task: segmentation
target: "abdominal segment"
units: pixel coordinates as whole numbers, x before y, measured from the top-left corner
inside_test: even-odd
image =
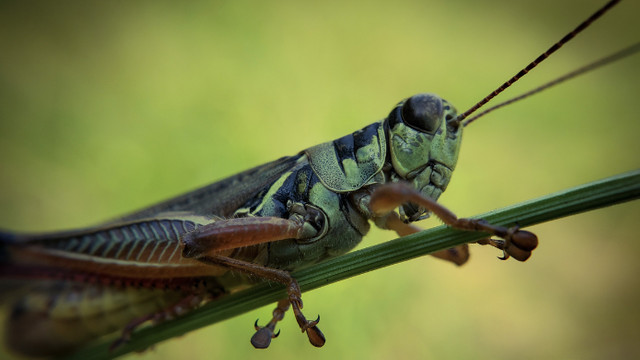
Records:
[[[13,350],[28,356],[53,356],[67,353],[89,341],[122,329],[132,321],[168,308],[187,295],[184,290],[170,290],[153,288],[119,287],[106,285],[78,283],[63,281],[48,281],[28,290],[24,295],[16,299],[6,324],[7,343]]]

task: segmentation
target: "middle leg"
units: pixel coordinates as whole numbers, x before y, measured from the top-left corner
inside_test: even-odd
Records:
[[[277,282],[286,286],[288,298],[279,302],[278,306],[274,312],[274,318],[266,327],[261,327],[255,326],[257,331],[252,338],[252,344],[257,348],[264,348],[268,347],[271,339],[278,335],[273,334],[273,329],[277,321],[281,320],[290,303],[301,331],[306,333],[311,344],[317,347],[322,347],[325,342],[325,337],[317,326],[319,319],[308,321],[301,311],[303,304],[301,297],[301,291],[297,282],[287,271],[266,267],[256,264],[218,255],[197,257],[198,261],[208,264],[222,267],[254,276],[267,280]]]

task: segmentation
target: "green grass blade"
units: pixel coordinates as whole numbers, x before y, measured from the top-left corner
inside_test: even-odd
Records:
[[[307,291],[360,274],[454,246],[484,238],[486,234],[455,230],[444,226],[435,228],[350,253],[294,273],[303,291]],[[640,169],[630,172],[607,178],[516,205],[477,216],[487,220],[493,224],[508,226],[517,224],[523,227],[640,198]],[[284,288],[263,283],[208,304],[176,320],[145,328],[135,333],[130,342],[111,353],[108,351],[109,341],[95,344],[79,350],[67,359],[106,359],[116,357],[130,352],[144,349],[156,343],[185,333],[241,314],[277,301],[286,295]]]

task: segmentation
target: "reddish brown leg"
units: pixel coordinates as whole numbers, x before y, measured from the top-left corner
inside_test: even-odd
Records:
[[[525,261],[530,257],[531,251],[537,247],[538,242],[537,238],[533,233],[521,230],[517,227],[508,228],[500,226],[494,226],[481,219],[458,218],[454,213],[430,198],[426,197],[406,183],[383,184],[376,188],[372,194],[369,205],[373,214],[380,216],[385,216],[398,206],[405,203],[413,203],[431,211],[446,224],[454,228],[467,231],[476,231],[485,232],[505,240],[485,240],[478,243],[492,245],[504,251],[503,260],[511,256],[520,261]]]
[[[112,343],[109,348],[111,352],[131,339],[132,332],[141,325],[148,321],[153,321],[157,322],[164,321],[183,314],[190,309],[197,307],[202,301],[202,296],[198,294],[189,294],[172,305],[163,310],[132,320],[123,330],[121,336]]]
[[[469,258],[469,251],[467,243],[458,246],[432,253],[430,255],[453,263],[459,266],[467,262]],[[393,230],[400,236],[404,236],[416,233],[422,231],[422,229],[414,225],[403,223],[397,213],[392,212],[385,219],[384,227],[388,229]]]
[[[258,320],[255,321],[254,327],[256,332],[251,339],[251,343],[255,348],[260,349],[267,348],[271,341],[271,339],[275,338],[279,335],[280,331],[275,334],[275,327],[277,323],[283,319],[286,312],[289,309],[290,303],[288,299],[283,299],[278,302],[276,309],[274,309],[272,318],[266,326],[262,327],[258,326]]]
[[[181,240],[184,246],[183,257],[193,258],[208,253],[286,239],[298,239],[315,236],[314,232],[307,234],[309,226],[305,227],[305,221],[299,218],[289,219],[274,217],[248,217],[244,218],[238,218],[219,220],[201,227],[192,232],[184,234]]]
[[[297,282],[287,271],[265,267],[260,265],[222,256],[215,255],[198,257],[197,260],[207,264],[224,267],[234,271],[240,272],[283,284],[287,287],[288,299],[284,300],[290,304],[302,332],[306,332],[311,344],[317,347],[323,346],[325,342],[324,335],[316,326],[320,319],[310,321],[306,319],[301,310],[303,307],[300,288]],[[269,345],[273,329],[264,330],[258,327],[257,332],[252,338],[252,344],[258,348],[265,348]],[[286,309],[280,301],[274,313],[274,318],[276,322],[283,317]]]

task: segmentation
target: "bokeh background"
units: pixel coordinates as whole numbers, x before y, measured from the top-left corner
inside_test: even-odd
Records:
[[[605,2],[537,0],[347,2],[249,1],[202,1],[90,2],[0,2],[0,228],[24,231],[56,230],[91,225],[184,192],[245,169],[343,135],[386,116],[398,100],[419,92],[436,92],[464,110],[507,79]],[[136,359],[289,358],[565,358],[629,358],[640,355],[636,342],[640,338],[638,237],[639,202],[633,202],[533,227],[542,243],[528,263],[498,262],[496,250],[474,246],[471,262],[460,269],[429,257],[403,263],[304,294],[306,314],[322,314],[322,328],[328,340],[323,350],[311,347],[289,314],[281,324],[282,334],[267,351],[256,352],[249,344],[254,319],[269,319],[270,306],[166,342],[141,355],[129,355]],[[485,117],[467,129],[458,167],[442,202],[462,216],[470,216],[640,167],[638,106],[640,58],[636,55]],[[510,90],[512,96],[637,41],[640,2],[625,1]],[[393,234],[375,231],[361,245],[367,246],[394,238]],[[421,226],[434,227],[439,221],[427,219]]]

